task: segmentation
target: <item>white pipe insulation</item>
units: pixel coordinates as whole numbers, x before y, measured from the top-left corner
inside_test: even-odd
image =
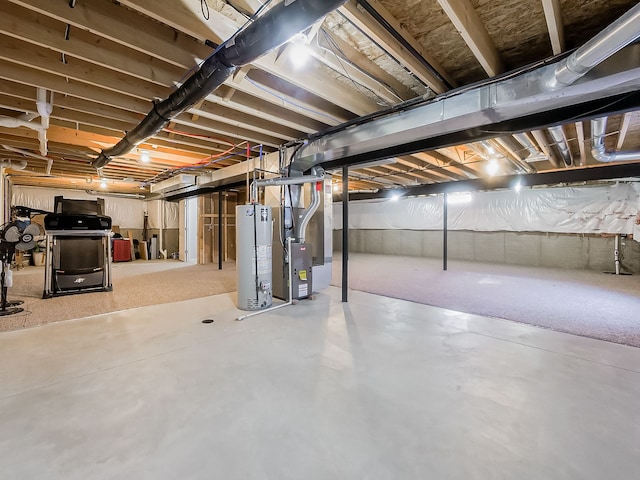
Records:
[[[49,102],[47,102],[47,91],[42,88],[37,88],[37,98],[36,102],[37,110],[40,115],[41,123],[41,128],[38,132],[38,135],[40,143],[40,152],[42,156],[46,156],[48,151],[47,140],[47,130],[49,127],[49,122],[50,116],[53,110],[53,92],[51,92]],[[48,165],[47,174],[50,174],[50,165]]]
[[[621,152],[607,152],[604,143],[607,122],[607,118],[604,117],[591,120],[592,144],[592,148],[591,152],[594,159],[600,162],[631,161],[636,160],[640,160],[640,150]]]

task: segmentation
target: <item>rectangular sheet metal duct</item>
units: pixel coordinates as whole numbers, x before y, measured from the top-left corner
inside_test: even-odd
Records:
[[[636,44],[625,48],[571,85],[550,90],[548,80],[553,75],[559,62],[513,76],[507,75],[495,82],[470,89],[461,89],[407,109],[391,112],[385,115],[326,134],[320,134],[299,150],[294,158],[293,169],[301,173],[314,165],[321,165],[326,169],[411,153],[428,148],[434,148],[491,137],[501,134],[533,129],[574,119],[574,115],[601,116],[605,113],[636,108],[640,102],[640,45]]]

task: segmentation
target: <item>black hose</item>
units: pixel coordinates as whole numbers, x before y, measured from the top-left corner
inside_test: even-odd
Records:
[[[285,2],[279,3],[219,47],[181,87],[164,100],[156,104],[141,123],[125,135],[123,139],[111,148],[103,150],[92,163],[93,167],[100,168],[109,163],[112,157],[126,154],[137,145],[161,131],[171,119],[183,112],[215,90],[239,67],[250,63],[286,42],[294,35],[304,30],[333,10],[343,4],[347,0],[297,0],[293,3]]]

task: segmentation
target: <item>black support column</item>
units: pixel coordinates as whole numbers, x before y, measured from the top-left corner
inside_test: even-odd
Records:
[[[443,196],[443,270],[445,271],[447,270],[448,242],[448,219],[447,221],[448,213],[448,195],[446,191]]]
[[[342,169],[342,188],[343,192],[342,199],[342,211],[343,215],[342,236],[342,302],[348,302],[348,266],[349,244],[349,223],[348,218],[349,196],[348,173],[348,166],[344,165]]]
[[[223,260],[223,234],[222,230],[223,226],[222,215],[222,209],[223,205],[222,198],[222,191],[219,191],[218,194],[218,266],[219,270],[222,270]]]

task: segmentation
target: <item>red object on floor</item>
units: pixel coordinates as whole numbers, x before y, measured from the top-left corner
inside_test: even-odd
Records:
[[[131,261],[131,256],[130,239],[113,239],[113,262]]]

